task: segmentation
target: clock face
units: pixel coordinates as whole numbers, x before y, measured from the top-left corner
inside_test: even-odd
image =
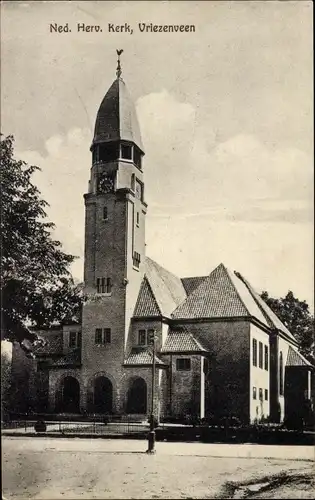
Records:
[[[103,193],[109,193],[114,191],[114,178],[111,176],[107,174],[104,174],[99,177],[98,186],[98,192]]]
[[[140,184],[137,180],[136,182],[136,187],[135,185],[136,190],[135,188],[136,198],[138,199],[142,199],[142,187],[141,182]]]

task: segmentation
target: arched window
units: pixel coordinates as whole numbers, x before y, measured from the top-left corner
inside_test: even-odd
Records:
[[[283,355],[282,351],[280,351],[279,362],[279,394],[282,395],[284,394],[284,388],[283,365]]]
[[[94,411],[97,413],[112,413],[113,394],[113,390],[111,381],[107,377],[103,376],[100,376],[95,379],[94,384]]]
[[[56,395],[56,410],[60,412],[69,413],[80,413],[80,387],[79,383],[76,378],[71,376],[67,376],[62,381]]]
[[[139,377],[131,381],[128,392],[127,399],[127,413],[134,414],[145,414],[147,411],[147,383],[141,378]]]

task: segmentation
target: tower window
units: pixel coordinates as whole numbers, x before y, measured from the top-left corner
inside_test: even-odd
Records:
[[[103,144],[98,146],[98,158],[96,158],[100,161],[107,162],[118,160],[117,159],[119,155],[119,149],[118,144],[114,143],[109,143],[107,144]]]
[[[136,148],[134,148],[134,163],[140,170],[141,168],[141,156],[140,151]]]
[[[108,220],[108,209],[105,205],[103,208],[103,220],[106,221]]]
[[[106,328],[102,329],[103,328],[97,328],[95,331],[95,344],[98,345],[103,345],[111,343],[111,330],[110,328]]]
[[[259,388],[259,400],[262,401],[263,399],[263,389],[261,388]]]
[[[180,358],[176,360],[176,370],[179,371],[190,371],[191,369],[191,362],[190,358]]]
[[[257,390],[255,386],[253,386],[253,399],[256,400],[257,398]]]
[[[139,228],[140,220],[140,216],[138,211],[136,214],[136,224]]]
[[[138,269],[140,265],[141,259],[141,257],[139,253],[135,252],[134,251],[133,260],[133,266]]]
[[[121,144],[121,158],[125,159],[132,160],[132,147],[131,145]]]
[[[268,389],[265,389],[264,393],[265,391],[265,399],[267,402],[268,398]]]
[[[101,293],[110,294],[112,289],[112,287],[111,278],[105,278],[101,277],[103,278],[97,278],[97,293]]]
[[[131,190],[134,191],[135,191],[135,183],[136,177],[135,179],[135,174],[132,174],[131,177]]]
[[[101,328],[97,328],[95,331],[95,344],[102,344],[102,330]]]
[[[257,366],[257,340],[255,339],[253,339],[252,344],[253,351],[252,353],[252,357],[253,365],[256,366]]]

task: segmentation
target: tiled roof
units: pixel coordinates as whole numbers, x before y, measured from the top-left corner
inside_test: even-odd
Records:
[[[147,348],[133,348],[124,363],[126,365],[152,365],[153,355],[151,351]],[[155,361],[157,365],[165,365],[161,359],[156,355],[155,356]]]
[[[293,335],[288,329],[270,308],[261,297],[253,288],[245,278],[239,273],[235,273],[239,280],[245,284],[251,295],[262,311],[267,322],[270,327],[276,328],[284,333],[289,337],[296,342],[296,340]]]
[[[76,349],[56,359],[50,361],[49,363],[50,367],[63,367],[75,365],[76,366],[80,365],[81,363],[80,349]]]
[[[168,271],[151,259],[147,257],[145,260],[145,276],[147,279],[159,310],[162,315],[166,317],[170,317],[175,308],[186,299],[186,293],[181,280],[176,276]]]
[[[286,366],[312,366],[310,362],[300,353],[296,350],[290,346],[289,347],[288,355],[287,357]]]
[[[53,330],[49,332],[50,331],[38,331],[36,332],[40,338],[44,339],[45,343],[44,345],[39,345],[34,347],[34,354],[38,355],[61,354],[63,350],[63,337],[62,330],[58,331],[57,332]]]
[[[191,277],[181,278],[184,288],[186,292],[187,296],[195,290],[207,277],[208,276],[198,276],[196,277]]]
[[[174,312],[171,316],[175,319],[206,318],[224,317],[247,316],[248,312],[241,300],[226,269],[221,263],[187,298]]]
[[[157,316],[161,316],[161,312],[154,296],[150,284],[145,276],[142,282],[134,312],[134,317],[144,317]]]
[[[207,351],[200,343],[200,342],[195,339],[192,334],[186,331],[182,330],[171,330],[168,334],[164,345],[161,350],[162,353],[171,352],[198,352],[202,351],[207,352]]]
[[[134,104],[124,81],[120,78],[114,81],[102,101],[97,114],[94,133],[93,144],[102,142],[125,140],[134,142],[143,152],[143,148],[138,120]]]

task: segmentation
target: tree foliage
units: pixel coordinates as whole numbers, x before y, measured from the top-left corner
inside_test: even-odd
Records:
[[[2,195],[1,204],[1,232],[2,268],[1,279],[2,323],[1,327],[2,337],[11,341],[15,340],[21,343],[25,339],[35,341],[37,337],[28,326],[48,327],[55,322],[70,321],[79,316],[81,304],[81,287],[74,284],[69,268],[75,257],[67,254],[62,251],[60,242],[53,239],[52,234],[54,224],[48,221],[45,209],[48,205],[41,197],[41,193],[32,181],[32,176],[35,171],[40,169],[36,166],[29,166],[23,161],[14,159],[14,140],[11,135],[5,138],[1,137],[1,191]]]
[[[308,360],[314,364],[315,359],[314,354],[314,318],[310,312],[309,306],[305,301],[301,301],[295,297],[292,291],[288,291],[287,295],[282,298],[273,298],[269,296],[268,292],[264,291],[261,296],[267,304],[280,319],[294,336],[298,343],[300,351]]]

